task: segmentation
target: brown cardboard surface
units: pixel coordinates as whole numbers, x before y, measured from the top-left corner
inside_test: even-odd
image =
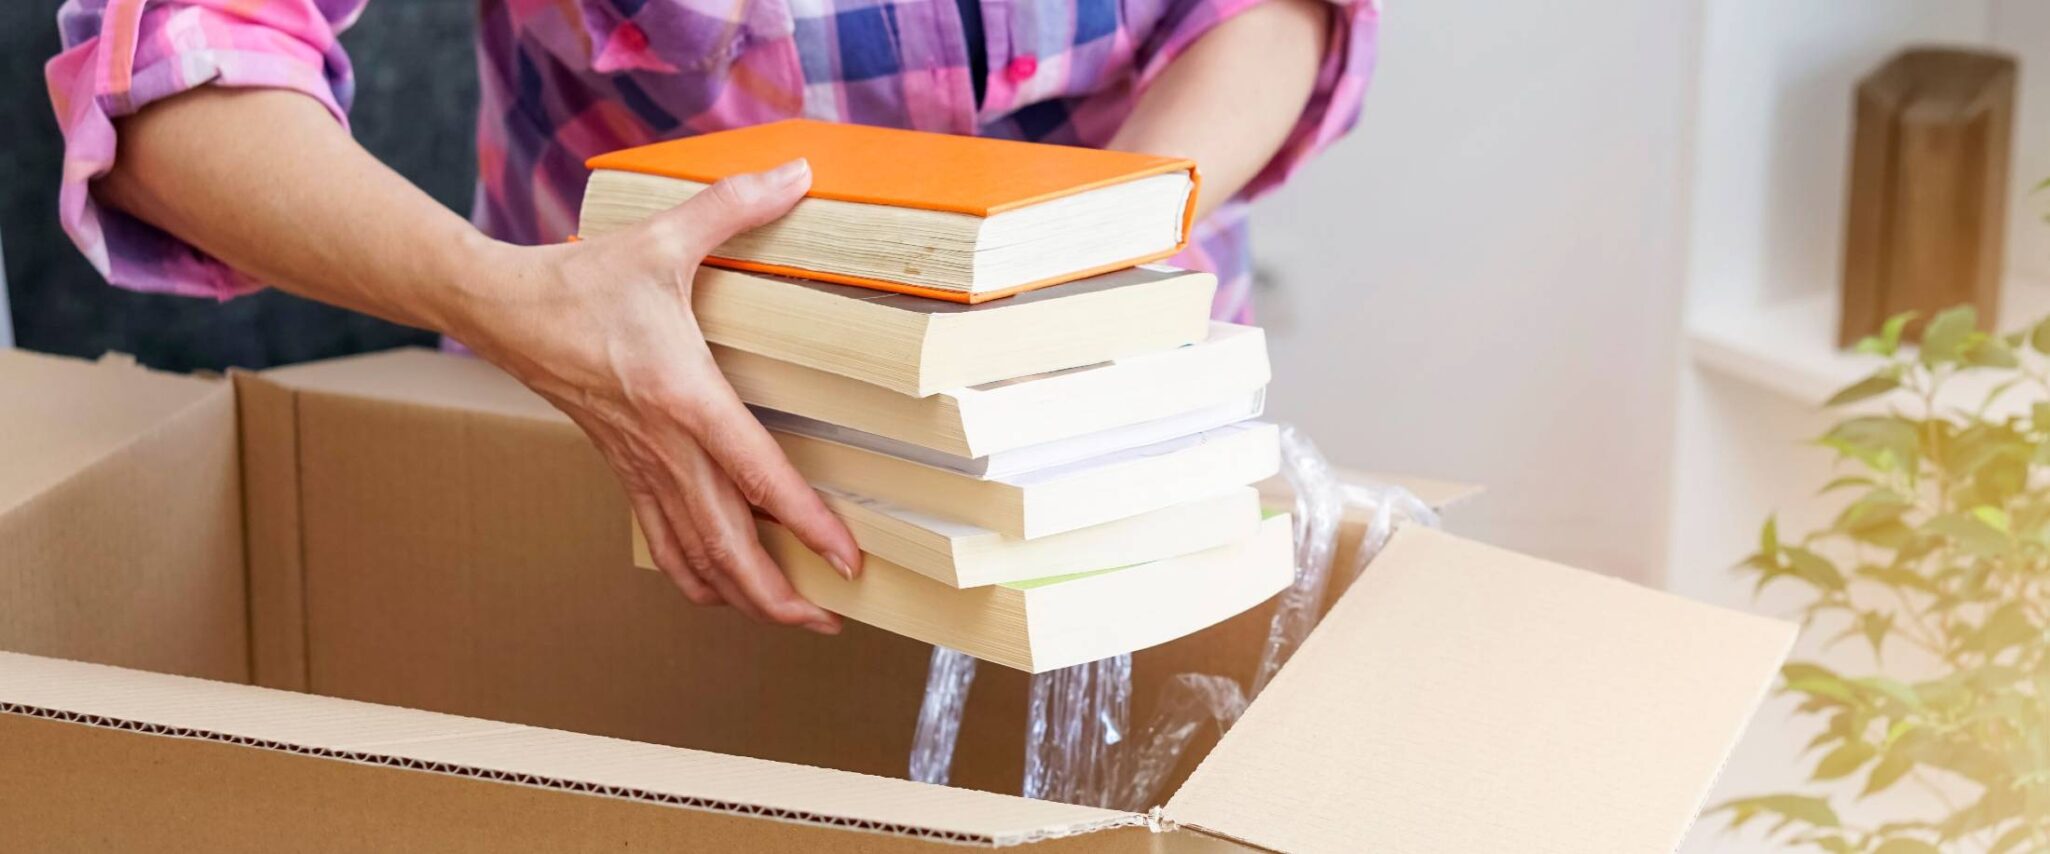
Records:
[[[151,372],[119,360],[91,362],[0,350],[0,438],[0,644],[1,648],[242,682],[249,668],[232,390],[224,383]]]
[[[292,390],[252,374],[236,373],[232,377],[236,392],[241,452],[251,648],[251,681],[263,686],[293,690],[307,690],[301,518],[298,472],[297,400]]]
[[[305,510],[305,602],[268,605],[304,613],[310,690],[329,695],[884,775],[903,775],[924,682],[930,647],[853,622],[838,639],[755,625],[728,609],[693,608],[659,574],[632,569],[625,501],[599,456],[563,417],[503,374],[476,360],[425,351],[396,351],[264,373],[258,379],[292,393],[301,465],[290,473]],[[978,676],[957,749],[955,785],[1015,792],[1021,776],[1027,678],[992,666]],[[1272,605],[1264,605],[1194,636],[1140,653],[1135,666],[1134,721],[1146,719],[1166,679],[1180,672],[1218,673],[1247,681],[1263,643]]]
[[[650,846],[754,850],[920,850],[937,837],[990,843],[1137,820],[1138,816],[979,794],[968,789],[1016,790],[1027,678],[987,667],[974,683],[950,790],[843,772],[903,773],[929,647],[855,624],[839,639],[749,624],[730,610],[689,607],[661,576],[632,568],[625,503],[597,454],[562,416],[482,362],[402,351],[241,378],[250,503],[290,512],[250,512],[249,559],[284,572],[252,587],[251,607],[273,614],[257,619],[258,658],[320,693],[415,710],[0,654],[0,754],[37,771],[0,777],[0,825],[28,835],[32,848],[378,848],[485,849]],[[1784,651],[1791,630],[1428,531],[1403,532],[1166,808],[1169,819],[1281,850],[1660,850],[1676,841]],[[135,413],[136,436],[22,494],[0,526],[28,510],[36,524],[28,539],[0,527],[1,580],[63,578],[35,558],[69,550],[118,563],[84,578],[95,626],[127,650],[196,643],[246,667],[232,386],[202,382],[196,403]],[[1264,640],[1272,604],[1135,657],[1133,726],[1144,726],[1164,679],[1186,671],[1248,679]],[[235,586],[174,604],[167,638],[104,629],[138,610],[90,584],[138,575]],[[1126,828],[1055,840],[1033,850],[1188,850],[1232,847],[1205,835]],[[58,621],[56,655],[104,655]],[[157,551],[97,553],[110,530]],[[153,529],[170,506],[204,513]],[[1183,765],[1205,756],[1212,734],[1201,733]],[[16,541],[45,543],[43,552],[9,553]]]
[[[1698,810],[1721,763],[1772,680],[1795,635],[1793,625],[1721,609],[1417,527],[1401,531],[1164,809],[1170,819],[1281,851],[1413,851],[1638,852],[1674,850]]]
[[[243,686],[0,653],[0,744],[9,756],[45,773],[0,775],[0,824],[66,846],[175,848],[204,843],[253,850],[285,838],[344,848],[384,843],[439,849],[443,839],[459,850],[549,849],[551,838],[577,850],[664,839],[671,845],[796,849],[802,843],[860,850],[924,850],[911,842],[1018,844],[1144,824],[1133,814],[1032,800]],[[1143,835],[1129,832],[1094,838],[1089,850],[1143,850]],[[564,828],[546,827],[527,812],[563,819]]]

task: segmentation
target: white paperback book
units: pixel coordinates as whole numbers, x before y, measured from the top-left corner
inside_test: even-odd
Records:
[[[773,410],[751,407],[764,426],[774,430],[822,439],[984,479],[1000,479],[1058,467],[1197,434],[1259,417],[1264,412],[1264,387],[1234,399],[1166,417],[971,458],[956,455],[835,424]]]
[[[1278,432],[1273,424],[1247,420],[1204,432],[1002,478],[984,479],[849,445],[780,430],[770,431],[794,467],[815,487],[828,487],[877,499],[939,517],[972,524],[1018,539],[1034,539],[1123,519],[1257,482],[1278,472],[1280,463]]]
[[[847,524],[863,551],[952,586],[962,588],[1016,582],[1154,561],[1233,543],[1251,536],[1261,517],[1261,498],[1252,486],[1239,486],[1145,513],[1076,530],[1030,540],[1010,537],[989,529],[832,488],[819,488],[829,507]]]
[[[1121,357],[1086,366],[1029,375],[914,397],[879,386],[764,355],[713,344],[713,356],[732,387],[745,403],[834,425],[963,458],[976,458],[1163,419],[1244,400],[1267,385],[1271,374],[1262,329],[1213,321],[1206,338],[1190,344]]]

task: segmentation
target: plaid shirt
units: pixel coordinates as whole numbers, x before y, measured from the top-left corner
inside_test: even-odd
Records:
[[[529,244],[564,240],[574,229],[589,155],[658,140],[794,116],[1091,146],[1109,141],[1145,86],[1202,34],[1260,0],[982,0],[989,68],[984,103],[976,105],[956,0],[480,0],[481,106],[478,125],[479,189],[472,219],[496,238]],[[118,140],[111,119],[201,84],[285,88],[312,95],[344,122],[353,91],[351,64],[337,39],[369,0],[68,0],[58,12],[64,48],[45,68],[50,94],[66,143],[59,216],[77,245],[111,282],[129,288],[225,298],[257,288],[258,283],[159,230],[94,201],[87,187],[113,164]],[[1250,318],[1246,201],[1282,182],[1299,164],[1354,124],[1374,55],[1377,0],[1333,0],[1341,3],[1312,98],[1278,155],[1239,195],[1210,214],[1176,264],[1216,272],[1221,283],[1216,316]]]

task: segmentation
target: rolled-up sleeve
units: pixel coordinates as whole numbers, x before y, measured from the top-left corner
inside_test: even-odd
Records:
[[[50,97],[65,144],[59,212],[62,225],[78,247],[111,283],[132,289],[224,299],[259,288],[257,282],[165,232],[94,200],[90,183],[114,167],[119,141],[113,120],[161,99],[204,85],[285,89],[311,95],[344,122],[353,87],[350,65],[336,37],[361,11],[365,0],[68,0],[58,12],[63,49],[45,68]]]
[[[1301,165],[1354,127],[1360,115],[1364,95],[1375,64],[1380,0],[1327,0],[1333,8],[1332,22],[1310,99],[1281,147],[1263,169],[1240,190],[1237,200],[1250,200],[1284,183]],[[1201,37],[1216,26],[1266,0],[1177,0],[1140,51],[1140,81],[1142,88]]]

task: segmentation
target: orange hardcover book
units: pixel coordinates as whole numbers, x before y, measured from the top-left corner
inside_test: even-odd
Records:
[[[812,189],[788,216],[719,246],[708,264],[974,303],[1173,256],[1187,244],[1199,181],[1193,161],[1125,152],[792,119],[627,149],[593,157],[579,231],[585,238],[618,230],[683,201],[723,177],[767,169],[801,156],[811,163]]]

